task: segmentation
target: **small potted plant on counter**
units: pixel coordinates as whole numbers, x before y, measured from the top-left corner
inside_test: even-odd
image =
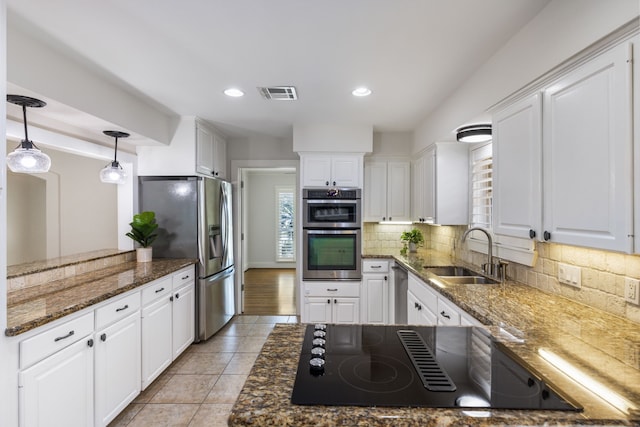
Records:
[[[133,215],[133,221],[130,223],[131,231],[125,234],[141,246],[136,249],[137,262],[147,262],[152,260],[152,249],[151,245],[158,235],[154,233],[158,226],[155,219],[155,212],[151,211],[147,211]]]
[[[422,234],[420,230],[414,228],[410,231],[406,231],[401,233],[401,239],[404,243],[404,246],[401,252],[406,255],[407,247],[408,245],[408,251],[413,253],[417,251],[417,247],[422,245],[424,243],[424,239]]]

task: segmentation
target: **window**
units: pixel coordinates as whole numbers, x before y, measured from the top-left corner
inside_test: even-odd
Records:
[[[276,187],[276,222],[276,261],[281,262],[290,262],[295,261],[295,237],[294,233],[295,227],[294,223],[295,215],[295,192],[293,187]]]
[[[480,227],[491,230],[492,226],[492,144],[489,143],[473,148],[470,153],[471,165],[471,172],[470,176],[471,180],[471,200],[470,227]]]

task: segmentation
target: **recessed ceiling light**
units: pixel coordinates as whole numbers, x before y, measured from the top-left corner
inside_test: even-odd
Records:
[[[365,87],[361,87],[354,89],[352,92],[353,95],[358,97],[362,97],[370,95],[372,93],[371,90]]]
[[[235,88],[229,88],[224,91],[224,94],[231,97],[240,97],[244,95],[244,93],[242,90]]]

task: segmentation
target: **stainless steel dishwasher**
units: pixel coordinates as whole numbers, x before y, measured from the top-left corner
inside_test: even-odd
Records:
[[[394,269],[395,307],[395,324],[407,324],[407,303],[408,281],[408,274],[406,270],[396,264],[392,268]]]

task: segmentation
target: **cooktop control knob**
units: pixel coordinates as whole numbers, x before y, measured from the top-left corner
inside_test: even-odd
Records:
[[[313,347],[311,351],[312,357],[317,357],[324,358],[326,352],[324,348],[320,347]]]
[[[327,327],[327,325],[325,324],[315,324],[315,327],[314,327],[316,331],[326,331]]]
[[[325,338],[326,334],[326,332],[320,330],[316,330],[315,332],[314,330],[314,338]]]
[[[313,346],[316,347],[325,347],[326,341],[324,338],[315,338],[312,342]]]
[[[310,360],[310,372],[315,375],[321,375],[324,371],[325,360],[321,358],[315,357]]]

